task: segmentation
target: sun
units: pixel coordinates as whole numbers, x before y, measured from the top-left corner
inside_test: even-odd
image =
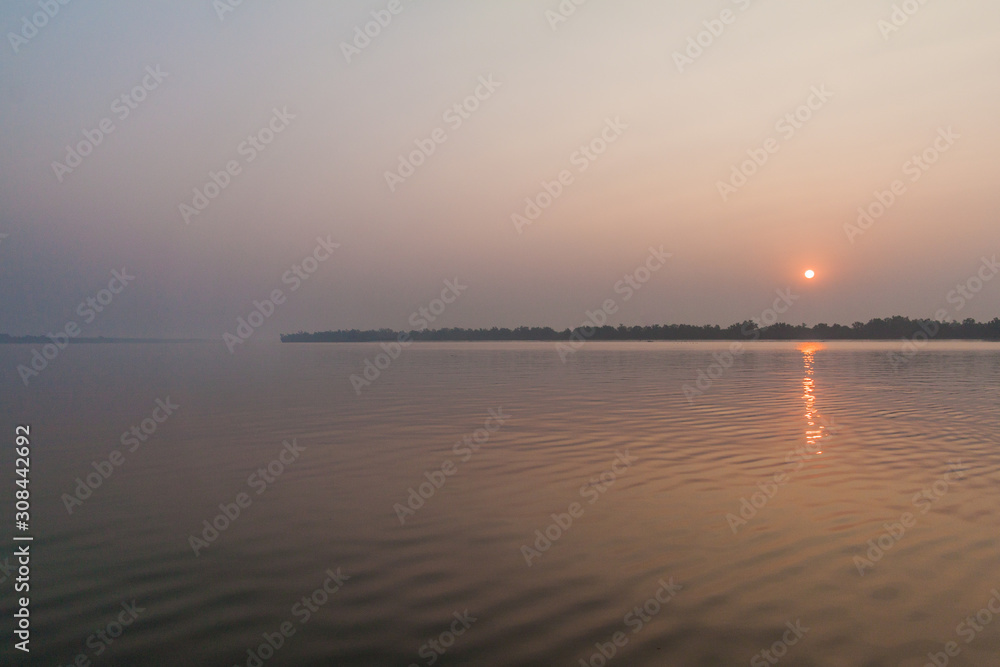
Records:
[[[816,274],[814,270],[810,269],[805,271],[804,275],[807,279],[811,279],[810,280],[814,278]]]

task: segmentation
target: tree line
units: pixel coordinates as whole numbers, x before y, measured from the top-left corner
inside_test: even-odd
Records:
[[[321,342],[351,343],[356,342],[387,342],[407,336],[414,341],[563,341],[575,335],[591,340],[620,341],[650,340],[654,341],[715,340],[888,340],[913,337],[921,333],[933,339],[950,340],[1000,340],[1000,317],[984,323],[970,318],[960,321],[937,321],[896,316],[854,323],[850,326],[821,323],[813,326],[778,323],[763,327],[750,320],[728,326],[674,324],[643,326],[620,326],[582,327],[558,331],[549,327],[485,328],[448,328],[403,332],[385,328],[374,330],[341,330],[310,333],[302,332],[280,335],[283,343]]]

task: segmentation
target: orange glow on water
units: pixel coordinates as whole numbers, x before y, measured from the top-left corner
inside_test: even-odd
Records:
[[[815,407],[816,397],[816,386],[814,377],[815,371],[815,353],[825,348],[821,343],[802,343],[797,349],[802,352],[805,374],[803,381],[803,398],[805,405],[805,415],[807,424],[805,432],[806,443],[810,450],[818,454],[823,453],[817,443],[824,437],[825,426],[821,424],[817,425],[820,417]]]

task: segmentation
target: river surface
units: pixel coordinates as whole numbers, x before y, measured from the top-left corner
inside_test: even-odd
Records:
[[[669,665],[923,666],[937,653],[953,665],[1000,665],[1000,583],[1000,344],[935,342],[895,365],[889,356],[901,343],[752,343],[730,359],[726,343],[587,343],[564,361],[551,343],[415,344],[392,360],[375,344],[248,344],[231,356],[222,344],[71,345],[25,388],[15,369],[30,360],[30,346],[0,345],[0,416],[8,445],[0,453],[5,488],[0,548],[3,640],[0,663],[12,657],[14,426],[31,427],[31,664],[69,666],[82,655],[96,665],[514,666]],[[361,384],[367,360],[386,368]]]

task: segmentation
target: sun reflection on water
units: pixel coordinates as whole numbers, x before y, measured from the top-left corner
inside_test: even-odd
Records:
[[[805,405],[806,428],[805,433],[808,450],[817,454],[822,454],[822,446],[818,444],[825,435],[826,428],[825,421],[816,409],[815,357],[817,352],[823,350],[825,346],[819,343],[804,343],[797,348],[802,353],[805,373],[803,380],[803,398]]]

